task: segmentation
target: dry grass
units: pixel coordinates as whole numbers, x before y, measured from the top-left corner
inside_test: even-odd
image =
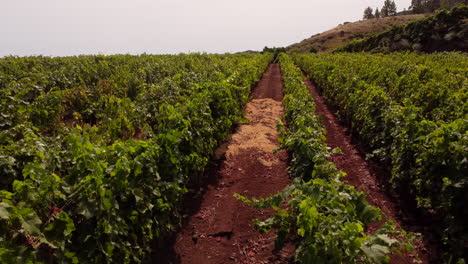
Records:
[[[309,52],[312,47],[314,47],[320,52],[330,52],[343,45],[353,40],[365,37],[370,34],[384,31],[392,26],[397,25],[406,24],[414,20],[425,17],[425,15],[405,15],[401,16],[389,17],[378,19],[374,19],[366,20],[340,25],[332,29],[313,36],[298,43],[292,45],[287,48],[289,51],[293,49],[300,52]]]

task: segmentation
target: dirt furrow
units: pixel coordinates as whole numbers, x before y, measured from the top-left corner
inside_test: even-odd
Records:
[[[283,263],[294,254],[294,249],[291,245],[280,252],[274,252],[274,233],[260,234],[253,228],[253,219],[265,219],[272,215],[273,211],[267,210],[259,211],[244,204],[232,196],[236,193],[249,197],[266,197],[281,190],[290,183],[287,171],[287,155],[284,151],[274,156],[273,151],[279,147],[278,134],[276,130],[277,120],[281,118],[283,111],[281,103],[283,91],[279,65],[271,64],[267,71],[253,92],[253,99],[246,105],[246,118],[251,122],[244,124],[240,124],[224,146],[220,147],[217,154],[225,159],[215,171],[216,181],[208,186],[199,206],[189,218],[186,225],[176,237],[174,248],[175,256],[172,263],[188,263],[192,264],[205,263]]]
[[[385,181],[383,182],[384,177],[381,175],[377,165],[364,159],[364,154],[360,152],[357,146],[353,145],[351,138],[347,133],[347,128],[341,124],[318,91],[315,85],[310,80],[305,80],[305,83],[313,97],[316,105],[316,113],[322,117],[322,123],[327,131],[327,145],[331,148],[340,148],[342,152],[331,157],[332,161],[336,164],[337,168],[347,173],[347,175],[344,179],[345,183],[355,186],[357,189],[366,193],[368,202],[382,210],[385,218],[393,220],[397,226],[402,226],[405,230],[415,232],[420,232],[422,227],[406,223],[410,217],[396,198],[388,194]],[[414,242],[417,254],[414,252],[403,255],[394,254],[391,258],[391,263],[437,263],[436,248],[427,242],[427,238],[423,239],[416,239]]]

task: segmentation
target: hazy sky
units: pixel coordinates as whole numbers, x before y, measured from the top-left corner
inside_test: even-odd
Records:
[[[365,6],[381,7],[385,0],[239,0],[235,1],[219,0],[57,0],[0,0],[0,56],[9,55],[50,55],[57,56],[82,54],[149,53],[207,52],[214,53],[234,52],[248,50],[261,50],[265,46],[286,46],[331,28],[343,22],[361,20]],[[395,0],[398,10],[409,7],[411,0]]]

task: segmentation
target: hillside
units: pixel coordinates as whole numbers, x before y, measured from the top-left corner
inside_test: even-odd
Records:
[[[372,34],[384,31],[395,25],[402,25],[423,17],[426,15],[402,15],[404,16],[399,16],[376,19],[365,20],[352,23],[346,22],[332,29],[319,34],[314,35],[298,43],[287,46],[287,51],[294,50],[301,52],[308,52],[314,46],[319,52],[330,52],[343,45],[357,39],[363,38]]]
[[[350,42],[336,51],[343,52],[383,52],[406,51],[436,52],[449,51],[457,51],[468,52],[468,6],[461,6],[449,11],[438,11],[435,15],[403,25],[393,27],[385,32],[374,34],[366,38]]]

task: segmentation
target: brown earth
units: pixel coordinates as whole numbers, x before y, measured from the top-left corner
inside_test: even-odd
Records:
[[[174,255],[169,263],[205,264],[214,263],[286,263],[293,257],[295,249],[291,244],[278,252],[274,250],[275,233],[261,234],[253,228],[253,220],[258,219],[264,220],[273,214],[273,210],[258,210],[250,207],[234,197],[235,192],[250,198],[262,198],[279,192],[290,183],[287,171],[287,153],[283,152],[274,155],[273,151],[279,147],[278,136],[276,126],[283,113],[281,102],[283,95],[283,88],[278,64],[271,64],[253,93],[253,99],[246,105],[246,117],[250,122],[246,124],[240,124],[224,146],[220,147],[217,152],[217,156],[226,158],[213,172],[216,179],[207,188],[198,206],[189,217],[186,224],[176,237],[173,249]]]
[[[265,74],[258,84],[256,88],[253,90],[252,95],[254,99],[258,99],[269,98],[279,102],[283,101],[282,100],[284,95],[283,88],[282,78],[279,64],[271,64],[268,68]]]
[[[319,93],[315,85],[306,79],[305,83],[312,95],[316,105],[316,113],[322,117],[322,123],[327,131],[327,145],[332,148],[340,148],[342,152],[333,156],[332,160],[340,170],[344,171],[347,175],[344,179],[345,183],[355,186],[355,188],[368,194],[366,198],[369,203],[381,209],[384,215],[384,218],[393,220],[398,228],[402,228],[407,231],[423,233],[423,238],[418,238],[414,241],[415,251],[406,254],[400,255],[395,254],[391,256],[391,263],[440,263],[439,254],[435,243],[424,227],[418,225],[417,220],[409,220],[414,218],[410,212],[411,208],[405,207],[405,202],[390,194],[386,185],[386,180],[378,166],[378,165],[364,159],[364,153],[360,152],[357,146],[353,145],[351,137],[347,133],[347,128],[338,121],[332,110],[326,103],[324,99]]]

